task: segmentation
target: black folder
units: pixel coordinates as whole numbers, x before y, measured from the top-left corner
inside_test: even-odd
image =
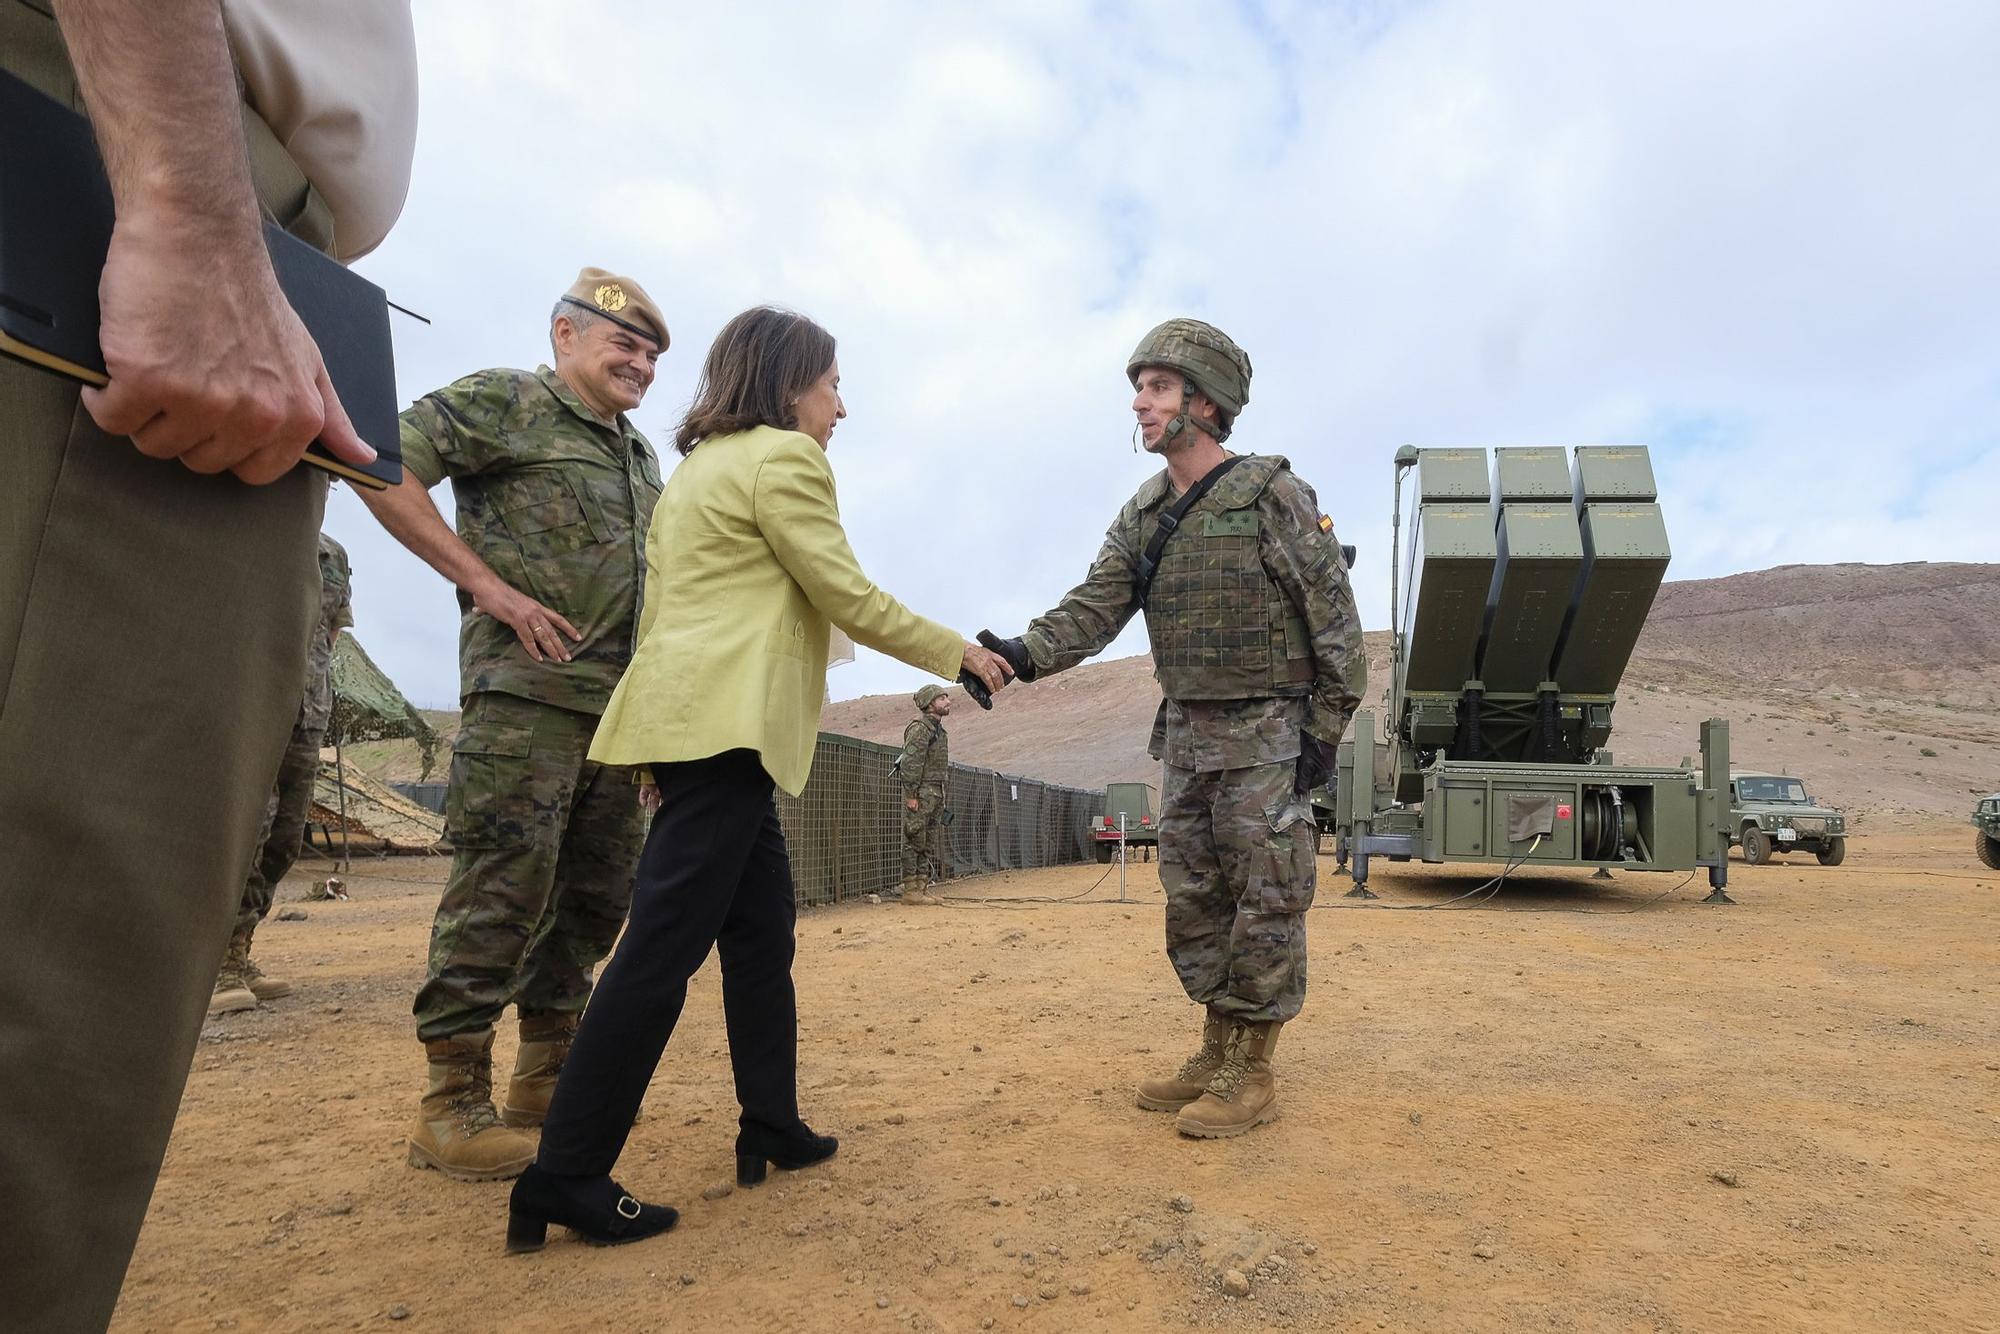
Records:
[[[108,383],[99,343],[98,287],[115,219],[112,193],[88,123],[83,117],[0,70],[0,352],[93,386]],[[397,485],[402,479],[393,356],[386,297],[381,289],[269,222],[264,234],[279,285],[319,347],[334,389],[360,436],[379,453],[374,463],[363,466],[336,459],[318,441],[308,447],[304,461],[375,490]]]

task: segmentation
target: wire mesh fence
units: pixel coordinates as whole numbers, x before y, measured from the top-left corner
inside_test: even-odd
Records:
[[[902,789],[890,772],[900,748],[829,733],[820,733],[809,783],[797,798],[777,793],[780,817],[785,830],[799,904],[817,906],[896,889],[902,877]],[[940,826],[934,875],[941,879],[1004,870],[1051,866],[1093,859],[1091,824],[1104,810],[1105,793],[953,764],[945,802],[951,821]],[[395,790],[435,811],[445,809],[446,783],[394,783]]]
[[[798,900],[803,905],[820,905],[894,889],[902,879],[902,790],[889,772],[899,748],[823,732],[819,737],[811,777],[799,797],[777,796],[789,847]],[[944,878],[1001,870],[1050,866],[1092,859],[1090,824],[1104,809],[1104,794],[953,764],[945,804],[952,817],[940,830],[937,875]]]

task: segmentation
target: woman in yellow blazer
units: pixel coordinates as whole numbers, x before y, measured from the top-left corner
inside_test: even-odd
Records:
[[[1008,671],[1000,658],[903,606],[863,574],[843,533],[826,446],[844,415],[833,337],[801,315],[761,307],[737,316],[719,333],[675,443],[685,457],[668,479],[647,540],[649,570],[637,649],[595,735],[590,754],[599,763],[648,766],[661,802],[642,855],[628,926],[592,997],[553,1095],[537,1159],[512,1190],[507,1249],[536,1250],[554,1221],[603,1244],[633,1241],[671,1228],[678,1214],[667,1206],[639,1203],[610,1177],[684,1000],[687,982],[713,948],[719,949],[726,1026],[741,1113],[736,1150],[739,1183],[761,1182],[768,1162],[790,1170],[830,1157],[838,1142],[813,1133],[800,1118],[796,1095],[796,1009],[791,973],[795,896],[773,785],[795,795],[805,784],[818,732],[831,630],[949,680],[965,668],[997,691]]]

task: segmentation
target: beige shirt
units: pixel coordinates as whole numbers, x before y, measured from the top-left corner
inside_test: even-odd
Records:
[[[410,0],[223,0],[225,24],[250,106],[262,117],[326,203],[334,217],[336,257],[348,262],[380,244],[401,211],[407,195],[415,144],[418,98],[415,44]]]

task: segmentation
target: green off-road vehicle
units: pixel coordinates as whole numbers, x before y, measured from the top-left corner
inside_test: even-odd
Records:
[[[1978,859],[1988,868],[2000,870],[2000,792],[1981,799],[1971,819],[1977,831],[1975,849]]]
[[[1731,775],[1730,788],[1732,843],[1741,847],[1744,860],[1752,864],[1765,865],[1774,854],[1812,851],[1821,865],[1839,866],[1845,855],[1845,820],[1839,811],[1812,803],[1802,781],[1796,777],[1739,771]]]
[[[1096,860],[1106,864],[1113,860],[1121,843],[1126,846],[1128,858],[1133,850],[1141,850],[1145,859],[1150,860],[1159,838],[1150,785],[1143,783],[1110,783],[1106,790],[1105,814],[1096,818],[1091,829]]]

